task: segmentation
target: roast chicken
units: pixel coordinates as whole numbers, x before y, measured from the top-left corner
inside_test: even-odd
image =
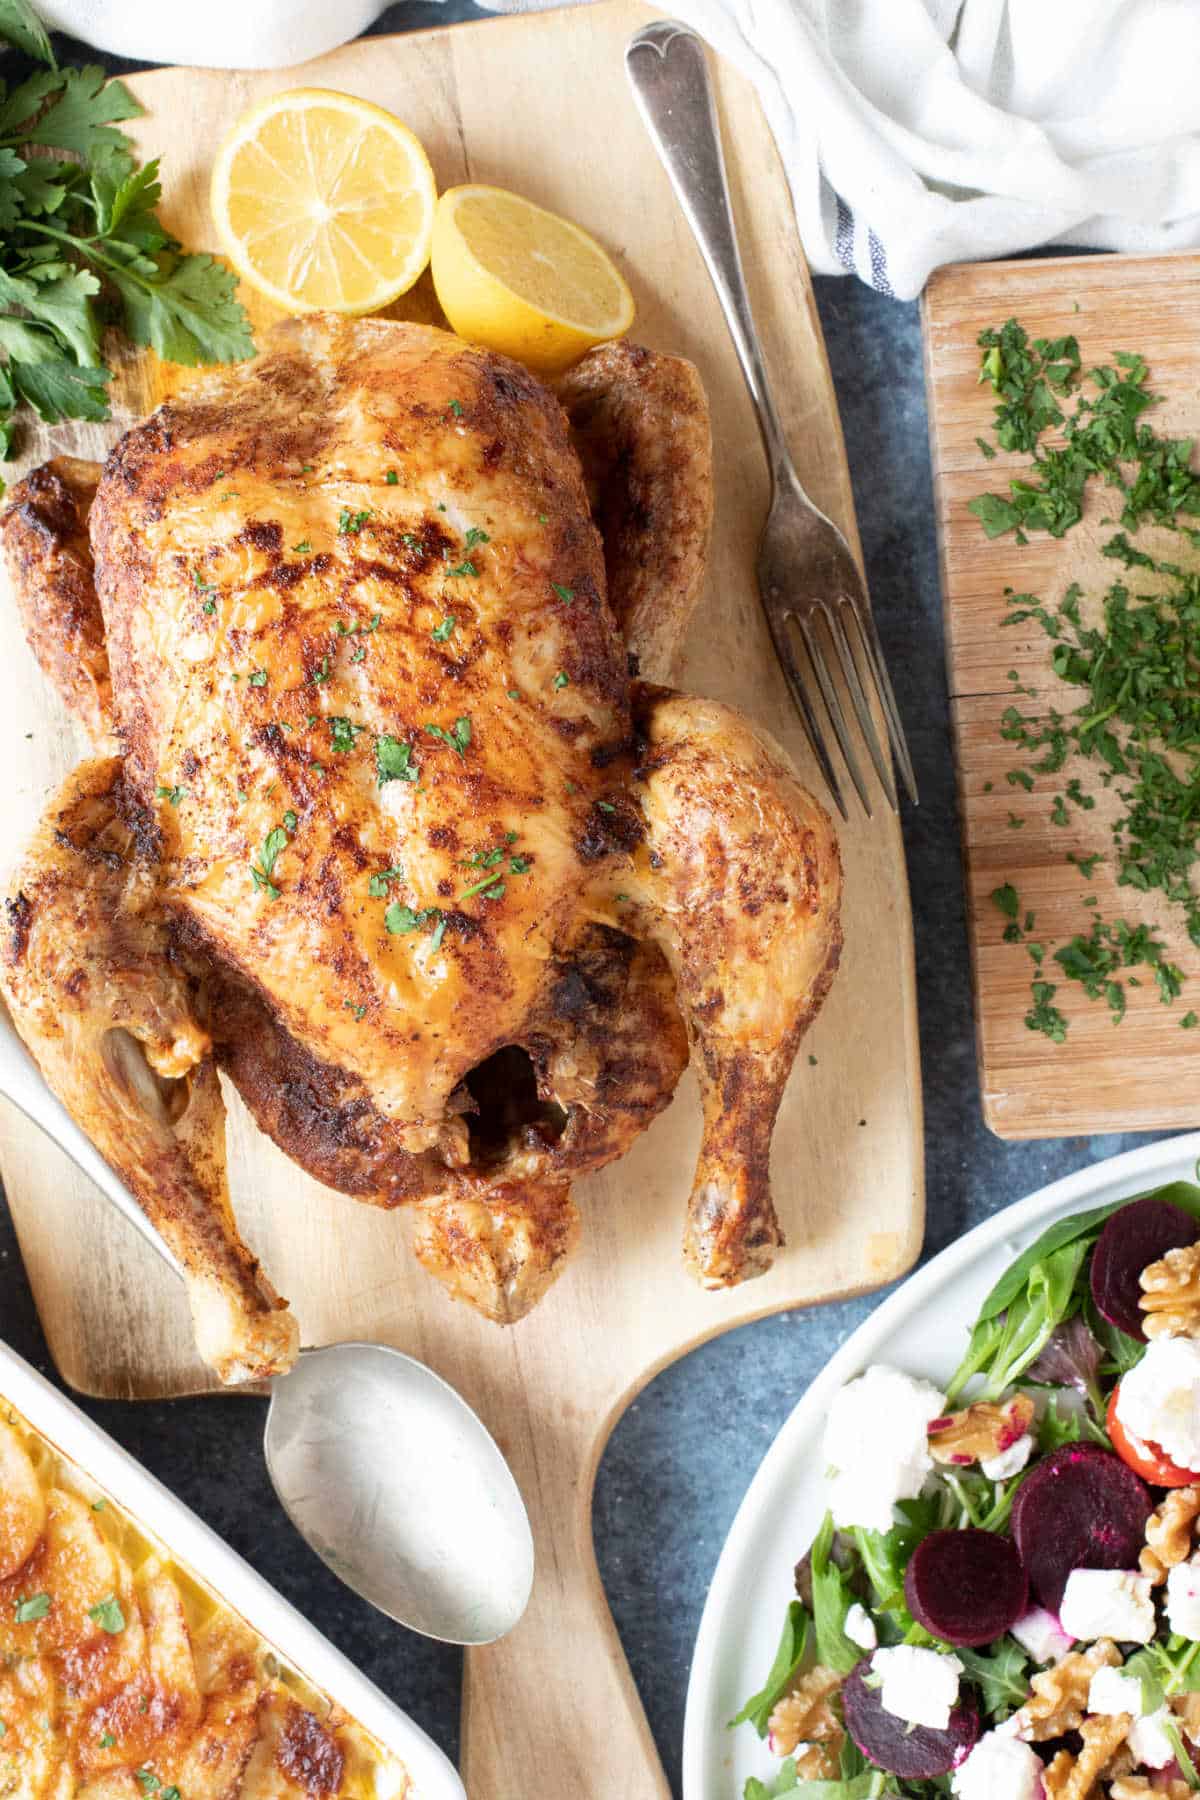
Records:
[[[839,962],[840,861],[831,822],[774,746],[726,706],[670,690],[667,680],[703,576],[713,501],[705,394],[691,365],[622,343],[592,352],[553,394],[522,367],[424,325],[315,318],[282,326],[257,361],[208,375],[119,440],[103,467],[58,458],[17,487],[2,522],[5,552],[32,650],[96,745],[52,800],[10,890],[1,981],[14,1021],[49,1082],[132,1190],[185,1269],[200,1351],[228,1382],[285,1370],[297,1353],[297,1322],[239,1236],[226,1183],[221,1073],[235,1084],[261,1129],[317,1180],[368,1203],[415,1208],[417,1255],[451,1291],[502,1323],[524,1315],[559,1272],[580,1230],[571,1183],[620,1155],[669,1101],[691,1052],[703,1091],[703,1139],[687,1214],[684,1258],[701,1283],[725,1287],[765,1270],[782,1238],[768,1186],[771,1129],[800,1037],[820,1006]]]

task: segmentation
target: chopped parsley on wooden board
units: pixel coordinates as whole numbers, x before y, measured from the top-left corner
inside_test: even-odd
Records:
[[[1186,1093],[1191,1030],[1179,1022],[1200,1007],[1200,841],[1187,812],[1200,767],[1200,667],[1194,659],[1200,604],[1200,461],[1189,440],[1200,433],[1200,343],[1191,324],[1200,305],[1200,260],[1094,257],[943,270],[929,284],[925,321],[934,471],[944,577],[949,669],[973,936],[982,1098],[987,1121],[1004,1136],[1037,1136],[1192,1124]],[[989,897],[1007,883],[1019,894],[1019,937]]]
[[[1114,497],[1100,552],[1120,570],[1101,596],[1089,596],[1073,581],[1055,605],[1032,593],[1006,593],[1002,626],[1036,626],[1044,635],[1050,672],[1080,696],[1070,709],[1033,697],[1029,711],[1010,704],[1002,713],[998,733],[1022,755],[1007,779],[1031,791],[1039,777],[1056,787],[1048,817],[1063,829],[1096,807],[1091,787],[1112,789],[1120,804],[1103,849],[1113,858],[1118,886],[1165,895],[1194,945],[1200,946],[1200,540],[1200,484],[1190,467],[1192,443],[1160,434],[1143,416],[1154,404],[1146,361],[1134,352],[1116,351],[1111,362],[1084,370],[1076,337],[1033,338],[1012,318],[979,334],[981,373],[996,397],[993,427],[998,448],[1027,452],[1031,461],[1009,477],[1007,494],[987,492],[968,503],[989,538],[1011,532],[1022,545],[1037,530],[1059,538],[1081,521],[1088,486],[1101,481]],[[1126,1015],[1126,989],[1116,970],[1148,964],[1164,1003],[1177,999],[1184,979],[1151,926],[1094,914],[1091,929],[1051,952],[1066,977],[1077,981],[1089,999],[1105,1001],[1116,1024]],[[1155,556],[1133,540],[1145,522],[1169,529],[1180,541],[1174,556]],[[1062,1043],[1066,1024],[1050,1029],[1036,1004],[1025,1023]],[[992,895],[1007,913],[1008,884]]]

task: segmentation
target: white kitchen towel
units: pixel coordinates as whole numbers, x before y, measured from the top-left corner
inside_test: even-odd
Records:
[[[818,273],[854,272],[880,290],[908,299],[918,294],[931,270],[946,261],[995,257],[1054,243],[1154,252],[1200,244],[1200,0],[679,0],[675,10],[755,81],[786,166],[806,252]],[[239,67],[281,66],[306,60],[356,35],[384,9],[380,0],[163,0],[34,0],[46,23],[120,55],[148,60]],[[498,10],[529,10],[538,0],[496,0]]]

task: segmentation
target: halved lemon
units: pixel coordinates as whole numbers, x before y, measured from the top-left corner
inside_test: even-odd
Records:
[[[432,169],[420,141],[399,119],[373,104],[337,91],[308,88],[279,92],[250,109],[233,128],[218,151],[211,180],[211,211],[225,249],[239,275],[293,314],[324,309],[354,316],[384,307],[411,287],[428,263],[437,193]]]
[[[446,190],[438,202],[433,232],[432,275],[440,304],[455,332],[465,339],[506,354],[540,371],[555,372],[566,367],[594,345],[625,334],[634,320],[634,300],[626,283],[602,247],[578,226],[504,189],[470,184]]]

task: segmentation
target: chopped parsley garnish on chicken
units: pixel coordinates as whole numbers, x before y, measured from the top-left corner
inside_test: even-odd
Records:
[[[51,1596],[43,1592],[27,1598],[19,1597],[14,1603],[15,1622],[21,1624],[39,1621],[49,1614],[51,1607]]]
[[[489,875],[466,889],[458,896],[461,901],[478,894],[483,894],[485,898],[502,898],[505,892],[505,883],[502,879]]]
[[[467,559],[453,567],[448,567],[445,572],[448,578],[467,577],[478,577],[479,571],[473,560]]]
[[[456,620],[454,615],[448,613],[430,633],[432,640],[441,643],[445,642],[449,639],[455,628]]]
[[[519,834],[514,830],[504,832],[504,843],[484,849],[479,849],[460,861],[459,867],[497,871],[492,875],[486,875],[459,895],[460,900],[482,893],[485,898],[501,898],[505,890],[503,880],[499,879],[505,872],[501,867],[507,857],[507,874],[525,874],[532,865],[530,858],[515,853],[512,847],[517,842]]]
[[[269,899],[278,899],[281,891],[272,879],[278,855],[287,847],[289,839],[288,829],[283,825],[272,829],[267,835],[260,851],[258,864],[251,864],[251,875],[255,889],[266,893]],[[295,818],[294,814],[286,815]]]
[[[394,902],[387,908],[385,915],[385,927],[389,934],[398,935],[406,935],[421,930],[428,924],[441,921],[442,916],[439,908],[431,908],[416,910],[404,903]]]
[[[464,540],[466,550],[469,551],[477,545],[490,542],[490,535],[484,530],[477,527],[469,527]]]
[[[552,581],[550,585],[557,598],[565,604],[571,604],[575,597],[575,591],[571,588]]]
[[[264,668],[257,668],[250,675],[248,679],[251,687],[259,688],[267,686],[268,681],[268,671]]]
[[[428,723],[424,726],[427,734],[448,744],[461,758],[472,739],[472,728],[470,718],[466,716],[460,716],[456,720],[452,729],[448,731],[439,725]]]
[[[384,479],[386,484],[391,485],[397,485],[399,480],[398,472],[393,468],[389,468],[385,473]]]
[[[304,539],[291,546],[293,554],[301,555],[310,553],[312,549],[311,541]]]
[[[172,786],[158,785],[155,790],[156,798],[167,801],[173,807],[177,807],[186,795],[186,789],[180,785]]]
[[[569,685],[570,679],[566,672],[560,670],[554,677],[552,683],[552,687],[557,690],[565,688]]]
[[[375,739],[375,755],[379,787],[390,781],[397,779],[415,783],[419,776],[419,765],[414,761],[411,745],[384,733]]]
[[[329,656],[325,655],[320,664],[313,674],[312,679],[315,684],[320,685],[325,683],[330,679]]]
[[[390,881],[403,879],[403,866],[397,866],[374,873],[368,879],[368,892],[371,898],[386,898],[390,892]]]
[[[338,516],[337,531],[339,535],[359,535],[372,517],[372,509],[364,509],[356,512],[348,508],[342,508]]]
[[[366,730],[366,726],[352,722],[347,716],[330,716],[328,722],[331,734],[332,746],[335,752],[348,753],[354,749],[357,735]]]

